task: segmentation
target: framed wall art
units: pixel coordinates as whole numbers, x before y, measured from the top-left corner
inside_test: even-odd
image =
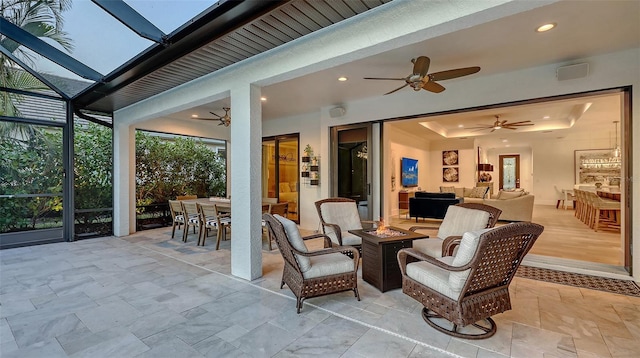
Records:
[[[621,158],[613,155],[613,149],[591,149],[587,150],[575,150],[575,184],[591,184],[600,183],[604,185],[609,185],[616,186],[620,184],[621,170]]]
[[[443,175],[442,173],[443,182],[448,182],[446,183],[453,182],[458,182],[459,180],[459,174],[458,167],[450,167],[446,168],[443,168]]]
[[[447,166],[458,165],[459,161],[458,160],[458,150],[450,150],[446,151],[442,151],[442,164],[443,166]]]

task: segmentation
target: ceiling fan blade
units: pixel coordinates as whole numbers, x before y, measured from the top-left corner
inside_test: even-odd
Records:
[[[391,91],[384,94],[385,95],[391,94],[409,85],[407,82],[405,85],[404,83],[404,85],[397,88]]]
[[[493,132],[497,129],[494,128],[489,132]]]
[[[461,68],[444,71],[429,74],[430,79],[434,81],[444,80],[451,79],[468,75],[476,73],[480,71],[480,67],[477,66],[473,67]]]
[[[507,126],[503,126],[500,128],[506,129],[515,130],[518,128],[514,128]]]
[[[527,121],[523,121],[508,123],[508,125],[520,125],[526,123],[531,123],[531,121],[529,120],[525,120]]]
[[[413,74],[419,74],[421,78],[428,74],[428,70],[430,66],[430,58],[425,56],[419,56],[418,58],[411,60],[414,64],[413,70]]]
[[[407,80],[404,78],[378,78],[366,77],[363,79],[372,80]]]
[[[446,89],[441,85],[435,82],[433,82],[429,81],[429,82],[424,83],[422,88],[425,90],[435,93],[440,93]]]
[[[504,126],[512,126],[516,127],[525,126],[531,126],[535,124],[531,123],[528,123],[530,124],[507,124]]]

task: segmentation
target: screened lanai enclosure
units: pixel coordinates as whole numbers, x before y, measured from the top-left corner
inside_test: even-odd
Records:
[[[0,247],[4,248],[55,241],[71,241],[83,238],[111,234],[113,229],[113,112],[301,37],[386,3],[388,0],[366,1],[230,1],[174,3],[165,6],[179,6],[180,10],[166,20],[142,13],[123,0],[75,2],[69,0],[50,2],[20,0],[8,2],[3,0],[0,21],[0,143],[3,155],[0,172]],[[71,6],[82,9],[80,17],[71,19],[67,24],[88,26],[108,23],[98,31],[81,31],[88,34],[100,34],[101,53],[90,53],[81,58],[72,55],[73,39],[67,38],[62,26],[66,12]],[[51,75],[51,67],[64,73],[64,78]],[[118,64],[104,65],[103,57]],[[295,203],[290,210],[297,215],[298,207]]]

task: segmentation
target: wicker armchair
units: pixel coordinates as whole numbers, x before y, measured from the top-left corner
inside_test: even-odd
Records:
[[[511,309],[508,287],[523,259],[543,230],[543,226],[533,223],[515,223],[496,228],[464,233],[455,258],[450,256],[438,259],[421,253],[413,249],[403,249],[398,252],[398,260],[403,278],[403,292],[423,304],[422,317],[427,323],[438,331],[460,338],[477,339],[488,338],[496,332],[496,323],[489,317]],[[449,322],[443,322],[442,318]]]
[[[275,241],[284,260],[284,266],[280,289],[286,284],[297,298],[296,307],[298,314],[302,308],[303,300],[310,298],[349,290],[353,290],[356,298],[360,301],[357,285],[357,273],[359,262],[359,254],[357,249],[350,247],[335,247],[309,252],[303,240],[318,238],[329,240],[324,234],[318,234],[305,237],[301,237],[295,222],[281,216],[265,213],[263,217],[267,227]],[[341,254],[345,251],[350,251],[353,258]]]
[[[325,247],[338,246],[351,246],[358,249],[358,253],[362,254],[362,239],[359,237],[348,232],[348,230],[356,230],[363,229],[363,224],[369,224],[369,226],[374,226],[378,223],[374,221],[361,221],[355,200],[346,198],[334,197],[316,201],[315,204],[321,224],[323,233],[330,238],[330,241],[325,241]]]
[[[494,207],[478,203],[460,203],[449,207],[440,226],[413,226],[408,229],[412,231],[423,230],[438,230],[437,236],[413,241],[413,248],[418,251],[433,257],[453,256],[455,247],[460,241],[464,232],[477,230],[494,227],[502,211]]]

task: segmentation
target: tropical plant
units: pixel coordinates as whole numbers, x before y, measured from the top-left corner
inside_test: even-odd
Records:
[[[226,166],[225,157],[218,154],[201,141],[192,138],[178,137],[174,140],[170,141],[138,131],[136,135],[136,199],[137,205],[146,205],[154,203],[165,203],[179,195],[194,194],[200,197],[226,195]]]
[[[0,0],[0,15],[17,26],[37,37],[51,39],[59,44],[69,52],[73,49],[72,41],[63,30],[63,12],[71,8],[72,0]],[[0,86],[22,90],[37,90],[48,89],[45,85],[30,74],[22,70],[12,61],[8,57],[0,55]],[[33,68],[35,64],[35,55],[31,52],[26,50],[13,40],[0,34],[0,45]],[[20,113],[15,104],[23,100],[23,95],[1,91],[0,96],[0,115],[19,117]],[[26,137],[37,134],[36,132],[28,130],[32,127],[21,127],[9,122],[0,122],[0,135],[18,135]],[[18,132],[26,128],[27,132]]]
[[[6,136],[0,136],[0,150],[3,154],[0,166],[0,194],[7,195],[42,193],[62,193],[62,151],[61,130],[51,132],[46,132],[24,139]],[[3,198],[2,207],[4,212],[0,216],[0,232],[30,229],[34,229],[46,217],[59,218],[62,208],[62,196],[40,196],[35,198]]]

